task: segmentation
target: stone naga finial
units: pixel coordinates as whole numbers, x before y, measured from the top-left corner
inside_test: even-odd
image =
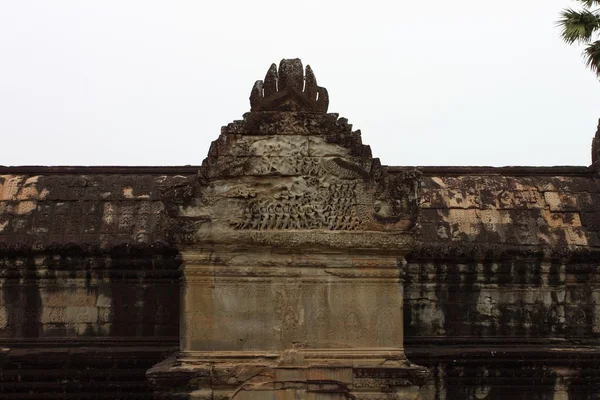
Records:
[[[327,89],[318,86],[315,76],[310,66],[306,65],[306,72],[300,59],[282,59],[278,70],[276,65],[272,64],[265,77],[264,81],[260,80],[256,81],[250,95],[251,111],[310,112],[327,112],[329,101]]]

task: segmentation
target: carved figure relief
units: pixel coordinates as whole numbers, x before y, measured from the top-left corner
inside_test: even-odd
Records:
[[[275,308],[280,320],[280,325],[278,328],[280,332],[281,341],[285,344],[291,342],[300,323],[301,317],[301,311],[299,306],[300,292],[298,285],[293,285],[289,284],[278,288],[275,297]]]
[[[250,201],[245,208],[243,221],[231,223],[236,229],[270,230],[275,229],[318,229],[341,230],[355,230],[362,225],[357,213],[356,204],[356,183],[336,183],[327,185],[319,185],[318,181],[312,181],[303,178],[302,186],[307,190],[302,193],[288,190],[277,193],[270,199],[259,199]]]
[[[344,326],[346,333],[346,339],[360,339],[361,337],[362,329],[361,325],[360,320],[354,312],[350,312],[346,318]]]
[[[375,326],[375,332],[377,343],[382,346],[389,345],[391,340],[393,336],[393,331],[392,320],[389,314],[384,311],[380,311],[377,316]]]
[[[330,327],[329,321],[329,317],[328,316],[324,310],[319,310],[316,315],[314,319],[314,325],[316,328],[315,332],[318,332],[326,336],[329,335]]]
[[[51,307],[48,312],[48,322],[51,323],[65,323],[67,322],[66,313],[66,309],[62,307]],[[80,322],[78,321],[68,321],[71,322]]]

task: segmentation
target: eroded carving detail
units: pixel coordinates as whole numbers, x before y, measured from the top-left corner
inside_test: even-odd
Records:
[[[219,198],[235,199],[235,203],[229,202],[227,221],[230,227],[239,230],[371,230],[408,230],[417,217],[418,175],[411,170],[390,178],[381,168],[377,159],[371,159],[369,151],[363,151],[364,157],[355,157],[348,154],[352,151],[333,143],[334,139],[324,138],[317,125],[314,134],[308,138],[301,135],[272,136],[236,135],[225,131],[211,148],[211,153],[206,161],[206,185],[218,181],[202,193],[204,197],[218,199],[209,206],[215,205]],[[205,215],[215,215],[210,210]]]
[[[359,318],[354,312],[350,312],[347,317],[344,326],[346,333],[346,339],[361,339],[362,330]]]
[[[275,308],[281,322],[279,327],[281,340],[284,345],[291,342],[299,325],[301,317],[301,313],[299,307],[300,291],[298,285],[290,284],[278,289],[275,298]]]
[[[389,344],[390,340],[392,339],[393,335],[392,319],[388,313],[382,310],[377,316],[375,327],[375,332],[378,345],[384,345]]]

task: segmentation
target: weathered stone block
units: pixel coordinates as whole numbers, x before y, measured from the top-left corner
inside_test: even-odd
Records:
[[[103,322],[112,322],[114,319],[114,315],[113,310],[109,307],[98,307],[98,322],[102,323]]]
[[[75,322],[72,320],[68,321],[67,307],[43,307],[41,319],[40,323],[44,324],[49,323],[54,324],[58,323]]]
[[[94,307],[78,307],[70,306],[66,308],[66,318],[67,322],[72,323],[94,323],[98,322],[98,308]]]
[[[111,307],[112,305],[112,299],[108,296],[102,293],[98,295],[98,296],[96,304],[97,307]]]

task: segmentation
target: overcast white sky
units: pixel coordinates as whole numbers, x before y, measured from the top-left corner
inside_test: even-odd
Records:
[[[255,80],[263,78],[271,62],[298,57],[313,68],[319,84],[329,90],[331,111],[348,118],[385,165],[589,165],[590,145],[600,113],[600,86],[593,74],[584,68],[580,49],[562,44],[555,22],[562,7],[578,5],[570,0],[505,0],[497,3],[478,0],[388,1],[264,1],[148,1],[60,1],[0,0],[0,165],[173,165],[200,164],[221,127],[249,110],[248,96]]]

